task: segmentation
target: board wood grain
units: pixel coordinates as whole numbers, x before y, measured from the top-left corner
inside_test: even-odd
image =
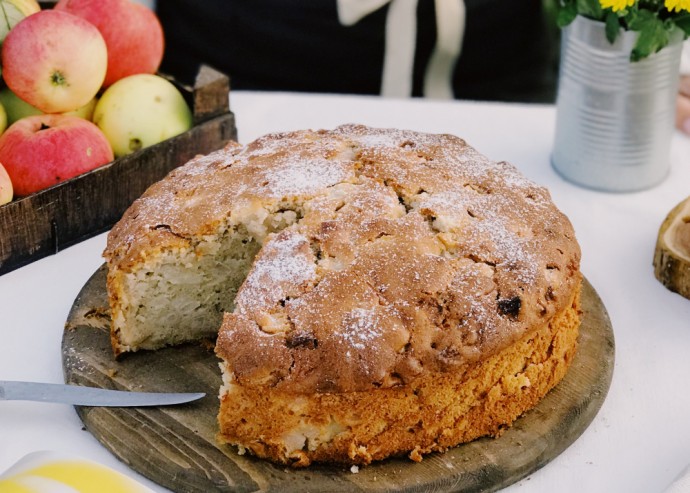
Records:
[[[555,458],[582,434],[601,407],[610,385],[614,363],[614,336],[606,309],[591,285],[585,281],[582,300],[583,315],[578,352],[566,377],[533,409],[521,417],[500,438],[486,438],[456,447],[443,454],[431,454],[418,464],[404,458],[387,460],[360,468],[356,475],[348,467],[319,465],[301,470],[291,469],[252,457],[238,455],[232,448],[216,444],[218,401],[218,390],[221,384],[220,368],[210,344],[193,344],[151,352],[133,353],[115,362],[109,343],[109,315],[105,285],[105,270],[102,266],[86,284],[74,304],[67,320],[62,346],[65,381],[71,384],[142,391],[206,392],[207,396],[199,401],[179,406],[155,408],[111,408],[77,407],[77,411],[87,430],[117,457],[138,472],[175,492],[288,492],[321,491],[486,492],[498,490],[523,478]]]

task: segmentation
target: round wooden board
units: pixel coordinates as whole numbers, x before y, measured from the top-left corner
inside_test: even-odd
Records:
[[[151,352],[133,353],[115,362],[109,344],[109,316],[105,286],[105,270],[103,266],[89,280],[76,300],[67,320],[62,346],[65,381],[71,384],[142,391],[206,392],[207,396],[200,401],[179,406],[152,408],[111,408],[77,407],[77,411],[88,430],[121,460],[143,475],[176,492],[220,492],[389,491],[482,492],[495,491],[519,480],[548,463],[578,438],[588,426],[602,405],[611,382],[614,363],[614,336],[606,309],[590,284],[585,280],[582,300],[583,316],[578,352],[565,379],[533,409],[520,418],[499,439],[486,438],[456,447],[443,454],[432,454],[417,464],[405,458],[391,459],[360,468],[357,474],[342,466],[317,466],[299,471],[248,456],[240,456],[233,449],[216,444],[218,401],[217,395],[221,382],[218,360],[209,345],[193,344]]]

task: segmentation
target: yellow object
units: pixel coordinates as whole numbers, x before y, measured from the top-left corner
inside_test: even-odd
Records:
[[[0,480],[0,486],[2,489],[2,493],[34,493],[34,490],[25,487],[11,480]]]
[[[599,0],[600,5],[604,8],[611,8],[615,12],[626,8],[635,4],[635,0]]]
[[[190,129],[194,123],[192,113],[179,90],[169,81],[156,75],[146,74],[136,74],[119,80],[109,87],[101,96],[94,110],[93,121],[103,132],[110,143],[116,157],[121,157],[180,134]]]
[[[665,0],[665,4],[666,8],[670,11],[679,12],[683,10],[690,12],[690,0]]]
[[[128,477],[112,469],[89,460],[67,456],[54,452],[36,452],[23,458],[9,470],[0,476],[0,492],[7,493],[154,493],[150,489]]]

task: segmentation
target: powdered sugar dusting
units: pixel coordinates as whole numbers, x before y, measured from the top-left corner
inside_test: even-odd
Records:
[[[466,196],[462,192],[452,191],[444,191],[430,194],[426,193],[419,195],[419,204],[415,209],[428,209],[435,212],[458,215],[467,213],[466,209],[468,201]]]
[[[188,176],[195,176],[207,174],[211,168],[217,167],[219,164],[224,162],[230,154],[227,150],[221,150],[207,155],[199,156],[179,170]]]
[[[506,217],[495,214],[495,211],[484,211],[488,213],[483,220],[477,222],[472,233],[475,240],[488,239],[492,244],[492,249],[499,261],[497,266],[506,268],[512,272],[518,281],[524,284],[533,283],[537,277],[537,270],[539,263],[534,252],[534,245],[509,229]]]
[[[497,169],[500,178],[504,185],[511,189],[523,189],[537,187],[534,183],[517,170],[513,165],[505,162],[494,163],[494,165]]]
[[[363,350],[382,335],[378,321],[378,317],[374,309],[355,308],[349,313],[345,317],[340,331],[336,335],[348,346],[359,351]]]
[[[358,136],[355,140],[361,147],[370,148],[377,148],[379,149],[387,147],[396,148],[400,146],[405,140],[405,134],[401,132],[385,133],[382,132],[378,133],[373,132],[369,134]]]
[[[270,306],[285,298],[291,291],[303,284],[314,280],[316,276],[316,266],[309,245],[308,240],[304,235],[290,231],[285,231],[267,243],[256,260],[237,297],[236,304],[243,311],[258,309],[262,306]]]
[[[514,231],[520,227],[528,229],[523,217],[508,217],[503,213],[503,209],[514,205],[501,196],[493,195],[488,198],[483,195],[472,194],[464,190],[421,195],[417,209],[430,211],[436,218],[433,225],[442,230],[449,224],[459,226],[464,225],[463,230],[467,235],[465,239],[469,249],[476,249],[483,243],[490,242],[492,253],[498,257],[502,265],[514,272],[517,279],[523,283],[531,283],[536,279],[538,262],[533,252],[534,247],[530,242],[531,237],[522,237]]]
[[[314,194],[346,180],[349,174],[347,167],[343,162],[322,158],[290,160],[280,163],[275,168],[267,169],[263,176],[265,180],[265,191],[270,195],[276,197],[284,197],[290,195],[303,195]]]

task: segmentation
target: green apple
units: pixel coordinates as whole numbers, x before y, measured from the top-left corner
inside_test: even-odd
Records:
[[[7,87],[0,90],[0,103],[5,109],[7,117],[7,125],[10,125],[22,118],[29,116],[41,115],[43,112],[20,98]],[[75,116],[88,120],[91,120],[97,101],[95,96],[85,105],[77,109],[63,114]]]
[[[94,110],[93,121],[103,132],[109,141],[117,158],[155,144],[184,132],[191,128],[193,124],[192,114],[182,95],[172,83],[159,76],[147,74],[137,74],[118,80],[103,93]]]
[[[40,5],[34,0],[0,0],[0,44],[3,42],[10,31],[13,27],[26,17],[40,11]]]
[[[0,102],[6,111],[7,119],[9,125],[20,119],[25,117],[43,114],[42,111],[26,102],[17,96],[8,88],[0,89]]]
[[[2,43],[13,27],[27,16],[14,4],[7,0],[0,0],[0,43]]]
[[[24,16],[28,16],[38,12],[42,9],[36,0],[2,0],[11,4],[20,10]]]

